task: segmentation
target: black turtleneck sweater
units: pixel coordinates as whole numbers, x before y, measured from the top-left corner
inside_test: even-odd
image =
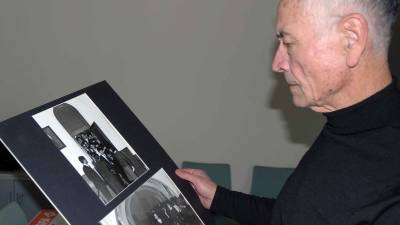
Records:
[[[393,83],[387,87],[365,100],[350,107],[326,114],[327,122],[315,142],[303,157],[294,172],[287,181],[277,199],[262,198],[231,191],[218,187],[216,194],[212,203],[211,210],[215,212],[235,219],[244,225],[258,224],[271,225],[400,225],[400,94]]]

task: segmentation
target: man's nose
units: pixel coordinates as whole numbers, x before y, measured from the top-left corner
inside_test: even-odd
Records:
[[[281,44],[280,44],[277,49],[272,63],[272,70],[275,72],[282,73],[288,71],[288,65],[287,54],[285,53],[283,48]]]

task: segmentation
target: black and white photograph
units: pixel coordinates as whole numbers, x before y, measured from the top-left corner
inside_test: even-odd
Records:
[[[105,217],[100,222],[101,225],[182,225],[205,225],[178,188],[165,171],[164,169],[161,169],[149,179]]]
[[[36,122],[43,130],[55,146],[55,151],[60,151],[76,170],[98,197],[103,204],[107,204],[127,187],[148,171],[149,168],[141,158],[127,142],[90,98],[87,94],[83,94],[32,116]]]

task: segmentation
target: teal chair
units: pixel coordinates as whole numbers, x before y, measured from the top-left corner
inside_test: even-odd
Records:
[[[1,224],[14,225],[24,225],[28,224],[28,221],[26,215],[20,206],[17,202],[14,201],[4,206],[0,209],[0,218]]]
[[[261,197],[276,198],[286,181],[293,171],[293,168],[279,168],[271,167],[257,166],[253,166],[253,172],[251,188],[251,194],[256,195]]]
[[[219,185],[228,189],[231,189],[231,179],[230,166],[229,164],[219,163],[206,163],[196,162],[184,161],[182,164],[182,168],[186,168],[201,169],[205,171],[211,179]],[[231,219],[226,217],[220,216],[216,216],[214,225],[238,225],[238,223]]]

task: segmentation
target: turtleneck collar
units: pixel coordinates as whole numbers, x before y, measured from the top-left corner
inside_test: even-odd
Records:
[[[380,91],[364,100],[349,107],[328,113],[324,113],[327,119],[326,128],[334,133],[345,134],[351,134],[374,129],[390,125],[400,125],[400,94],[396,87],[395,82],[392,83]]]

